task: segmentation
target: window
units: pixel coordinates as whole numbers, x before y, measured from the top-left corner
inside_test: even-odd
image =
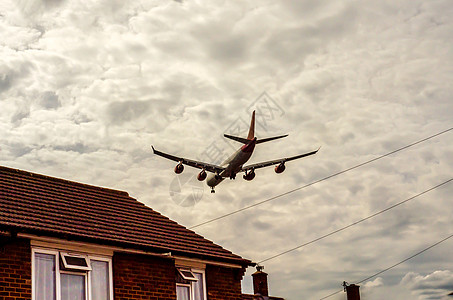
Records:
[[[189,281],[196,281],[198,280],[195,274],[189,269],[185,269],[177,268],[177,270],[179,274],[182,278],[183,279]]]
[[[177,300],[206,300],[205,274],[204,270],[191,269],[183,268],[177,268],[176,289],[177,296]]]
[[[113,300],[112,277],[112,273],[111,258],[107,257],[95,256],[76,253],[60,252],[56,250],[40,249],[32,249],[32,276],[33,280],[32,287],[32,300]]]
[[[85,270],[87,271],[91,270],[90,265],[89,259],[86,255],[72,254],[67,253],[63,252],[60,252],[61,258],[61,260],[63,264],[65,269],[81,270]]]

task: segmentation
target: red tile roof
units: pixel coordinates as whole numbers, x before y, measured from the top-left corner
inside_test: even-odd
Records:
[[[16,231],[98,243],[159,252],[172,252],[172,254],[232,263],[249,266],[251,262],[219,246],[164,216],[132,198],[125,192],[88,185],[0,166],[0,230],[12,230]]]

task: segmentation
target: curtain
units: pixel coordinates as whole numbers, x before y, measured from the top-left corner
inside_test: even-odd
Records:
[[[193,272],[193,273],[198,280],[197,281],[193,283],[194,291],[194,300],[204,300],[204,287],[203,274],[201,273]]]
[[[108,262],[91,260],[91,265],[92,269],[91,274],[91,282],[92,300],[110,300],[109,285],[109,273]]]
[[[56,292],[55,285],[56,287],[55,268],[55,255],[38,253],[35,253],[35,300],[56,300]]]
[[[61,300],[85,300],[85,275],[61,274],[60,280],[61,286]]]
[[[176,288],[177,296],[177,300],[190,300],[190,287],[188,286],[183,286],[177,285]]]

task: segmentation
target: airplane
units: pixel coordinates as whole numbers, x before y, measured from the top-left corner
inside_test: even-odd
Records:
[[[173,171],[177,174],[182,173],[185,165],[201,169],[200,173],[196,176],[199,181],[207,180],[207,184],[211,189],[211,193],[215,193],[215,186],[219,185],[225,178],[235,179],[237,173],[244,172],[243,178],[248,181],[255,179],[255,170],[261,168],[269,166],[276,165],[275,171],[278,175],[286,169],[285,163],[289,161],[316,154],[320,148],[314,151],[294,156],[243,166],[249,160],[252,155],[256,145],[262,143],[286,137],[287,135],[283,135],[261,139],[257,139],[254,134],[255,128],[255,111],[253,111],[249,130],[247,138],[243,138],[226,134],[223,136],[243,144],[245,144],[220,165],[211,164],[168,154],[157,150],[152,145],[153,153],[164,158],[178,162]],[[208,175],[206,171],[212,173]]]

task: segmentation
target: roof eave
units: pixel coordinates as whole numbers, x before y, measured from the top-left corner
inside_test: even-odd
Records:
[[[250,260],[239,257],[237,258],[231,258],[214,256],[182,251],[177,251],[172,249],[155,247],[146,245],[130,243],[126,242],[83,236],[65,233],[65,234],[49,231],[25,228],[16,226],[11,226],[0,224],[0,231],[7,231],[10,235],[15,237],[19,234],[27,234],[60,239],[68,241],[75,241],[108,246],[112,246],[122,248],[125,250],[129,249],[132,250],[139,250],[145,253],[153,253],[168,257],[168,253],[172,253],[170,257],[174,255],[185,257],[222,263],[236,264],[242,267],[254,266],[257,264]]]

